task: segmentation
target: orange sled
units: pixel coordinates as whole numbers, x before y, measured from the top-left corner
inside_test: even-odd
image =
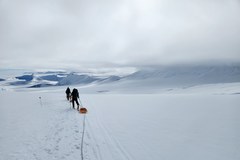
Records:
[[[88,112],[86,108],[80,108],[79,113],[84,114],[86,114]]]

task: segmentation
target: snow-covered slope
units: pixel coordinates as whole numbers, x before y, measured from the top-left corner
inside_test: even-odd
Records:
[[[240,83],[240,67],[236,66],[224,66],[226,67],[218,66],[207,67],[205,66],[196,67],[182,66],[178,67],[174,66],[175,67],[163,67],[155,68],[157,67],[142,68],[137,72],[127,76],[123,77],[116,81],[109,83],[100,84],[93,86],[88,87],[90,88],[83,88],[82,90],[89,93],[89,91],[100,92],[110,92],[114,93],[116,92],[139,93],[161,93],[167,91],[176,90],[176,89],[180,90],[186,88],[202,85],[207,85],[211,86],[211,84],[220,84],[227,83],[225,84],[236,83]]]
[[[38,77],[39,80],[43,80],[54,81],[59,81],[63,79],[63,77],[58,75],[52,74],[54,75],[47,75]]]
[[[126,79],[135,80],[146,80],[146,79],[154,81],[160,85],[184,85],[186,84],[191,85],[202,84],[219,83],[223,83],[240,82],[240,66],[171,66],[169,67],[162,67],[154,68],[156,67],[150,68],[144,68],[137,72],[133,74],[126,77]]]
[[[63,78],[59,81],[58,81],[57,85],[67,85],[82,84],[88,84],[93,82],[99,80],[99,78],[91,76],[85,75],[81,75],[70,73],[72,74],[66,75],[68,76]]]
[[[161,159],[170,160],[214,160],[240,160],[240,149],[240,107],[240,94],[227,94],[235,92],[240,85],[235,83],[235,85],[229,86],[222,84],[202,86],[195,87],[196,92],[193,92],[192,88],[184,88],[180,91],[163,92],[162,94],[127,94],[123,92],[119,94],[81,94],[81,89],[79,86],[81,102],[88,110],[88,114],[86,115],[85,132],[83,147],[83,156],[84,160],[157,160]],[[29,89],[17,92],[5,91],[0,91],[0,159],[3,160],[60,160],[72,160],[81,159],[81,144],[83,125],[83,116],[76,111],[70,108],[70,104],[65,98],[65,87],[58,86],[53,90],[47,88]],[[215,93],[211,93],[215,87]]]
[[[15,76],[16,79],[28,81],[32,81],[34,77],[32,73],[31,75],[24,75],[16,77]]]
[[[138,91],[142,93],[145,91],[148,93],[154,90],[156,91],[165,88],[165,89],[193,87],[194,86],[209,84],[226,83],[235,83],[240,82],[240,65],[219,65],[205,66],[207,65],[196,66],[190,65],[192,66],[181,65],[183,66],[156,66],[140,68],[134,73],[122,76],[107,74],[105,73],[101,75],[101,73],[95,74],[88,72],[85,73],[81,72],[67,72],[61,71],[35,72],[23,72],[22,75],[17,75],[11,76],[0,82],[2,88],[14,88],[18,89],[27,88],[37,88],[53,86],[69,86],[82,85],[87,92],[94,90],[94,92],[101,92],[124,90]],[[88,87],[88,91],[86,90]]]
[[[0,77],[5,78],[0,83],[1,87],[0,94],[0,160],[34,160],[72,160],[81,159],[81,146],[83,146],[83,160],[157,160],[161,159],[170,160],[214,160],[240,160],[239,150],[240,146],[240,96],[240,70],[238,66],[221,67],[217,66],[207,67],[157,67],[141,68],[138,72],[124,76],[110,75],[106,76],[77,73],[59,72],[34,72],[13,73],[8,75],[6,71]],[[65,85],[69,85],[72,90],[73,86],[78,89],[80,93],[81,102],[89,111],[86,117],[84,140],[81,144],[84,117],[75,110],[71,109],[71,105],[65,98]]]

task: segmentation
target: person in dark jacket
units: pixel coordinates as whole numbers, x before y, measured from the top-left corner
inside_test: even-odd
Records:
[[[75,107],[74,102],[75,101],[77,105],[77,110],[79,110],[79,101],[78,103],[79,94],[78,90],[75,88],[74,88],[71,94],[72,98],[72,103],[73,109],[75,109],[74,105]]]
[[[71,100],[70,99],[71,92],[69,87],[68,87],[65,92],[66,94],[66,96],[67,100]]]

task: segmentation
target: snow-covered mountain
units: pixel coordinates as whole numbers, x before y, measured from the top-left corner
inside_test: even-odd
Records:
[[[67,85],[82,84],[88,84],[93,82],[96,81],[100,80],[100,78],[92,76],[86,75],[80,75],[72,73],[70,74],[58,81],[57,85]]]
[[[202,84],[221,83],[225,83],[240,82],[240,66],[173,66],[169,67],[163,67],[153,68],[155,67],[144,68],[126,77],[124,79],[142,81],[150,80],[155,83],[159,85],[186,85],[184,84],[193,85]]]
[[[88,74],[80,72],[66,72],[62,73],[56,72],[27,72],[17,73],[0,74],[4,80],[0,82],[0,160],[44,160],[74,160],[78,159],[91,160],[157,160],[161,159],[172,160],[214,160],[239,160],[240,132],[240,112],[239,108],[240,100],[239,66],[222,67],[218,66],[206,67],[181,66],[179,67],[156,67],[140,68],[137,72],[124,76],[114,75]],[[71,104],[65,97],[66,85],[78,88],[81,107],[87,108],[88,113],[83,115],[72,108]]]
[[[24,75],[15,77],[15,78],[20,80],[24,80],[28,82],[28,81],[32,81],[34,77],[32,73],[31,75]]]
[[[35,88],[53,86],[67,86],[76,85],[85,86],[91,84],[97,89],[98,86],[99,90],[104,90],[109,87],[113,89],[116,85],[119,88],[130,88],[134,89],[138,88],[159,87],[183,87],[199,85],[206,84],[223,83],[227,83],[240,82],[240,65],[231,65],[193,66],[181,65],[183,66],[160,66],[144,67],[138,68],[136,72],[124,76],[112,75],[107,75],[109,76],[99,74],[95,75],[90,73],[57,71],[37,72],[23,72],[22,75],[16,75],[12,77],[8,77],[7,79],[2,79],[1,85],[6,86],[13,86],[29,88]]]

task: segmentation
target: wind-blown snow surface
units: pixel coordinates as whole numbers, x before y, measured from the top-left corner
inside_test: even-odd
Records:
[[[86,116],[86,126],[83,149],[84,151],[84,159],[89,160],[177,160],[240,160],[240,105],[239,83],[231,85],[217,84],[213,93],[214,86],[198,86],[193,89],[189,88],[158,94],[82,94],[80,88],[80,97],[84,106],[88,108],[89,113]],[[83,121],[83,115],[79,114],[76,110],[70,109],[70,105],[65,98],[64,89],[60,87],[54,90],[38,89],[15,92],[11,91],[0,91],[0,159],[3,160],[60,160],[58,159],[72,160],[81,159],[80,155]],[[219,92],[219,87],[224,89]]]

